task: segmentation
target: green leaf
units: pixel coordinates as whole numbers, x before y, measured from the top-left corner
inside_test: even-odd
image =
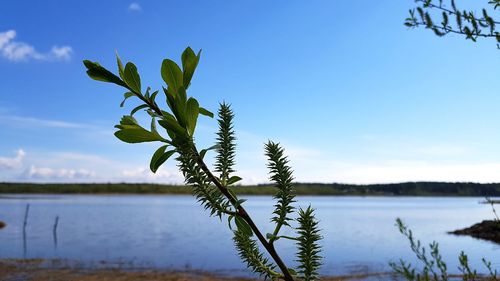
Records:
[[[202,149],[199,153],[199,156],[202,158],[200,159],[204,159],[204,157],[207,151],[206,149]]]
[[[153,104],[155,101],[155,99],[159,91],[158,90],[152,93],[150,98],[149,99]]]
[[[234,230],[233,229],[231,225],[231,220],[235,218],[234,217],[233,215],[229,215],[228,218],[228,225],[230,230]]]
[[[181,136],[186,133],[185,131],[179,124],[175,119],[171,118],[164,118],[166,119],[159,120],[158,123],[168,131],[170,131],[177,135]]]
[[[161,141],[164,139],[160,135],[152,133],[153,132],[148,131],[143,128],[138,124],[136,119],[132,116],[127,115],[122,117],[120,121],[120,125],[117,125],[114,127],[119,129],[115,134],[116,137],[125,142],[130,143],[137,143],[155,141]]]
[[[237,176],[233,176],[229,178],[227,182],[227,185],[230,185],[235,183],[241,180],[242,180],[242,178]]]
[[[162,164],[172,156],[175,152],[174,150],[169,151],[165,152],[165,151],[168,146],[168,144],[157,149],[155,153],[153,155],[150,164],[150,168],[153,173],[155,173]]]
[[[185,88],[182,86],[180,86],[178,90],[178,97],[183,101],[181,102],[186,103],[187,101],[187,94]]]
[[[199,113],[201,114],[209,117],[212,118],[214,117],[214,114],[206,109],[202,107],[199,108]]]
[[[160,157],[164,154],[166,149],[168,146],[169,145],[166,145],[159,147],[154,153],[151,159],[150,164],[150,170],[154,173],[156,172],[159,166],[156,166],[156,163]]]
[[[161,140],[156,136],[150,132],[139,126],[134,127],[136,128],[130,128],[128,127],[120,130],[114,133],[115,136],[119,139],[127,143],[136,143],[149,142]]]
[[[148,86],[144,95],[144,96],[148,101],[149,97],[151,88],[149,87]]]
[[[192,98],[189,98],[186,105],[186,114],[187,128],[190,135],[193,136],[196,127],[198,115],[199,115],[199,105],[196,99]]]
[[[118,67],[119,75],[123,80],[124,78],[124,68],[120,58],[117,51],[115,49],[117,63]]]
[[[187,121],[186,110],[186,101],[181,98],[177,97],[176,97],[174,101],[174,105],[172,111],[177,119],[180,126],[186,128]]]
[[[124,117],[123,115],[120,121],[120,125],[134,125],[138,126],[138,122],[137,121],[133,116],[129,115],[125,115]]]
[[[177,64],[173,61],[169,59],[165,59],[162,63],[161,70],[161,75],[166,84],[173,90],[173,93],[177,93],[178,88],[183,85],[183,75],[181,70]]]
[[[244,219],[238,216],[235,217],[235,222],[238,229],[240,231],[247,236],[252,236],[253,234],[251,227],[248,224]]]
[[[123,107],[125,103],[126,100],[130,97],[134,96],[134,93],[130,92],[126,92],[125,94],[124,92],[124,98],[122,102],[120,103],[120,107]]]
[[[161,135],[158,132],[156,126],[156,120],[154,116],[151,121],[151,132],[159,138],[159,139],[163,139]]]
[[[136,107],[132,110],[130,115],[132,116],[134,114],[138,111],[145,108],[148,108],[148,105],[144,104],[140,105]]]
[[[125,83],[117,76],[100,65],[99,63],[87,60],[82,61],[87,69],[86,73],[87,73],[89,77],[95,80],[100,81],[112,83],[125,87],[127,87],[126,83]]]
[[[218,149],[220,146],[221,145],[218,144],[214,145],[208,148],[204,149],[202,149],[199,153],[200,157],[203,159],[207,151],[208,152],[210,150]]]
[[[126,64],[124,71],[124,80],[129,87],[135,92],[137,93],[141,93],[141,83],[139,74],[138,74],[136,66],[132,63],[130,62]]]
[[[173,111],[174,109],[175,97],[173,93],[168,89],[164,87],[162,87],[163,90],[166,96],[167,100],[167,104],[169,108]]]
[[[163,117],[168,118],[175,120],[175,117],[171,114],[168,112],[162,110]]]
[[[181,60],[182,58],[183,74],[183,84],[186,89],[189,87],[190,83],[191,80],[199,61],[199,58],[189,46],[188,48],[186,48],[182,55]]]
[[[155,171],[167,160],[176,152],[175,150],[172,150],[165,152],[158,160],[156,163],[155,169],[156,169]]]

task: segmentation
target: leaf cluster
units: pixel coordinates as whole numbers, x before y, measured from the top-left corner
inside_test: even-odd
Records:
[[[489,15],[488,10],[484,7],[479,15],[472,11],[468,10],[460,10],[456,5],[455,0],[450,0],[450,7],[446,6],[442,0],[414,0],[419,5],[415,8],[409,10],[409,17],[404,21],[405,26],[412,28],[422,26],[433,31],[435,35],[442,37],[450,33],[464,35],[466,39],[476,42],[478,38],[493,38],[497,43],[497,48],[500,48],[500,34],[496,28],[500,22]],[[488,3],[493,6],[495,10],[500,6],[499,0],[493,0]],[[438,16],[441,18],[440,23],[433,19]]]
[[[389,264],[395,273],[410,281],[446,281],[451,279],[447,266],[440,253],[439,246],[435,241],[429,244],[430,257],[426,249],[419,240],[415,238],[411,229],[410,229],[398,218],[396,221],[396,225],[401,234],[405,236],[409,242],[411,250],[416,256],[418,260],[422,265],[422,269],[418,270],[411,264],[401,259],[398,263],[392,262]],[[483,257],[482,261],[488,270],[489,274],[488,276],[480,276],[476,270],[472,270],[469,265],[468,256],[462,251],[458,258],[460,266],[458,268],[462,274],[461,277],[463,281],[486,280],[497,281],[497,272],[493,270],[492,271],[491,262],[486,261]]]

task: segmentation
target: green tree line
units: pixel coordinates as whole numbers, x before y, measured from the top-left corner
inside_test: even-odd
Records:
[[[296,195],[346,195],[375,196],[486,196],[492,197],[500,196],[500,183],[490,183],[486,184],[466,182],[458,182],[454,183],[446,182],[403,182],[405,183],[382,184],[371,184],[363,185],[332,183],[294,183]],[[191,188],[184,185],[171,185],[136,183],[66,183],[58,184],[52,183],[46,184],[24,183],[0,183],[0,194],[7,194],[17,193],[22,194],[34,194],[38,193],[45,194],[191,194]],[[272,184],[263,184],[261,185],[243,185],[235,186],[234,190],[236,194],[255,195],[275,195],[276,189]]]

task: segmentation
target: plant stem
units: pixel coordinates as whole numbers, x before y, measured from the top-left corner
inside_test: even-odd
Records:
[[[262,234],[249,215],[245,209],[238,203],[236,198],[231,195],[226,187],[222,185],[218,179],[214,176],[208,167],[207,167],[202,158],[199,154],[195,146],[193,144],[193,151],[195,154],[196,160],[198,164],[214,184],[221,192],[237,209],[237,214],[247,222],[261,243],[276,263],[276,264],[280,269],[284,277],[284,281],[294,281],[294,280],[287,267],[281,259],[277,253],[275,249],[273,244],[268,242]],[[154,111],[159,115],[163,117],[163,113],[156,104],[150,102],[144,98],[139,94],[129,88],[133,92],[145,103]]]
[[[277,253],[273,245],[267,241],[260,231],[251,218],[248,213],[241,204],[237,204],[237,200],[229,193],[228,189],[221,184],[218,180],[211,172],[206,165],[203,160],[198,154],[195,149],[198,164],[207,175],[210,179],[217,187],[230,201],[234,206],[237,206],[238,214],[241,217],[247,222],[261,243],[271,256],[284,275],[284,280],[287,281],[294,281],[294,280],[288,269]]]
[[[432,8],[438,9],[447,13],[448,14],[454,15],[457,16],[457,15],[467,20],[467,18],[462,15],[458,10],[456,11],[448,9],[445,8],[439,5],[436,5],[432,3],[428,3],[428,5],[431,9]],[[486,19],[481,19],[481,18],[479,19],[475,19],[479,22],[482,22],[487,23]],[[423,0],[417,0],[414,2],[426,2]],[[494,21],[492,21],[496,24],[500,24],[500,22]]]
[[[431,29],[432,28],[436,28],[441,30],[445,32],[446,33],[453,33],[458,34],[465,35],[467,34],[463,31],[455,30],[451,28],[445,28],[441,26],[436,25],[432,25]],[[474,33],[473,36],[480,37],[489,38],[496,37],[496,35],[494,34],[478,34]],[[415,26],[427,26],[425,22],[415,22]]]

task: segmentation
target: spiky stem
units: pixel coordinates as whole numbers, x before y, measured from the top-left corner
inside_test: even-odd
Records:
[[[321,235],[319,234],[318,223],[315,219],[313,214],[314,210],[309,206],[306,210],[300,209],[299,212],[299,216],[297,220],[299,223],[298,232],[299,236],[297,241],[298,249],[297,257],[300,264],[298,268],[300,273],[303,274],[304,281],[310,281],[317,280],[319,275],[318,270],[321,264],[321,257],[319,255],[321,248],[317,242],[322,239]]]
[[[276,226],[273,235],[270,239],[270,243],[274,243],[278,236],[280,230],[283,225],[289,226],[288,221],[292,220],[288,215],[293,212],[294,208],[291,204],[295,201],[295,196],[292,191],[292,180],[293,182],[292,170],[288,163],[288,159],[284,155],[284,150],[276,143],[269,141],[265,146],[266,154],[269,162],[268,166],[271,175],[270,178],[275,184],[278,190],[274,197],[277,201],[273,214],[275,215],[271,220],[276,223]]]
[[[285,281],[294,281],[293,277],[290,273],[287,266],[286,266],[277,253],[273,245],[267,241],[253,221],[248,213],[242,205],[237,203],[237,199],[230,193],[227,187],[223,186],[220,182],[212,173],[208,168],[201,157],[197,156],[197,163],[215,185],[228,200],[237,208],[237,215],[244,219],[248,224],[257,237],[260,242],[263,246],[268,252],[275,262],[280,269],[283,274]]]
[[[224,102],[220,104],[220,108],[218,112],[219,119],[218,120],[219,126],[219,130],[217,134],[217,142],[218,146],[217,150],[218,154],[216,158],[215,169],[216,172],[220,173],[220,179],[225,186],[229,178],[230,173],[234,172],[233,168],[234,164],[235,152],[235,139],[232,121],[234,115],[230,108],[231,107]]]

